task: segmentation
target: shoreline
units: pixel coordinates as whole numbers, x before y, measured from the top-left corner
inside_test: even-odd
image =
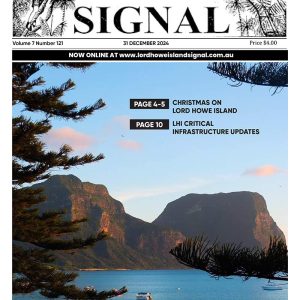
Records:
[[[132,270],[134,269],[118,268],[114,269],[108,268],[83,268],[85,269],[80,269],[77,271],[87,271],[91,272],[98,271],[123,271]]]
[[[83,271],[88,272],[105,271],[164,271],[162,270],[168,271],[177,270],[181,271],[182,270],[194,270],[192,269],[181,268],[171,269],[168,268],[164,269],[151,269],[153,268],[147,269],[139,269],[121,268],[79,268],[77,269],[73,269],[74,272]],[[199,271],[198,269],[197,271]]]

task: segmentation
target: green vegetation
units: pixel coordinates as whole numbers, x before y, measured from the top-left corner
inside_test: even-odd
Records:
[[[228,78],[233,84],[233,86],[239,86],[244,83],[253,85],[266,86],[275,89],[274,94],[280,89],[284,88],[288,86],[288,63],[276,62],[267,62],[250,64],[246,63],[234,62],[215,62],[208,65],[208,69],[224,78]]]
[[[104,238],[105,234],[100,233],[96,236],[91,236],[86,239],[76,238],[66,239],[66,234],[76,232],[84,219],[75,221],[66,220],[63,211],[48,211],[41,213],[36,206],[46,200],[41,189],[34,189],[24,188],[24,184],[28,185],[50,177],[51,171],[58,168],[66,169],[98,161],[104,158],[102,154],[95,156],[89,153],[82,156],[71,156],[72,149],[68,145],[64,145],[56,152],[47,150],[41,139],[51,128],[51,119],[56,118],[67,120],[81,120],[105,106],[104,102],[100,98],[95,104],[78,109],[76,103],[66,104],[62,99],[65,93],[71,90],[75,85],[73,81],[69,80],[58,87],[44,88],[45,80],[39,77],[32,80],[33,76],[45,65],[40,63],[13,63],[12,85],[13,89],[12,93],[13,105],[22,105],[22,111],[19,116],[14,116],[12,121],[13,125],[13,223],[13,293],[29,293],[37,290],[43,295],[50,298],[56,298],[63,296],[69,299],[104,299],[118,295],[126,291],[125,287],[120,291],[97,292],[78,288],[72,282],[78,274],[60,271],[53,263],[54,259],[49,250],[76,249],[86,247]],[[55,67],[81,69],[87,69],[91,64],[64,64],[56,63],[51,65]],[[22,112],[38,113],[34,116],[43,119],[33,120]]]
[[[169,252],[182,264],[189,267],[202,270],[217,278],[221,277],[240,276],[246,280],[252,277],[261,278],[265,278],[271,280],[288,280],[288,253],[286,244],[281,238],[270,238],[270,242],[268,247],[262,249],[257,247],[251,248],[231,243],[220,244],[216,242],[211,242],[202,236],[197,238],[187,239]]]

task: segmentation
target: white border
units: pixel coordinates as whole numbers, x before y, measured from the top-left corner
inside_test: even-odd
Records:
[[[11,283],[12,265],[12,223],[11,218],[12,214],[11,187],[12,172],[11,161],[11,106],[11,52],[12,18],[12,1],[3,1],[2,6],[2,17],[0,18],[1,38],[1,69],[0,73],[1,91],[0,125],[1,139],[0,157],[1,175],[1,187],[0,191],[1,195],[0,205],[1,251],[0,259],[1,273],[1,299],[11,299],[12,297]]]
[[[288,243],[289,247],[289,271],[290,275],[289,290],[289,300],[296,300],[300,299],[298,288],[298,282],[300,262],[299,257],[300,246],[299,239],[299,232],[300,228],[299,219],[300,210],[299,201],[299,188],[300,150],[300,126],[299,122],[300,118],[300,106],[299,85],[300,81],[299,62],[300,58],[299,35],[299,24],[300,2],[293,0],[288,0],[288,37],[289,59],[289,239]],[[12,8],[12,0],[2,2],[2,12],[3,16],[0,20],[1,27],[1,70],[0,74],[1,90],[0,128],[1,136],[0,160],[1,172],[1,195],[0,205],[1,251],[0,259],[1,273],[1,299],[11,299],[12,295],[11,290],[11,200],[11,66]]]

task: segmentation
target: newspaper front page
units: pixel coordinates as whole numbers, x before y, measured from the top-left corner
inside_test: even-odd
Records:
[[[153,300],[213,299],[230,300],[288,300],[288,212],[288,96],[287,5],[285,0],[230,0],[176,1],[36,0],[13,0],[12,35],[12,217],[13,299],[106,299],[116,297],[126,300],[140,299]]]

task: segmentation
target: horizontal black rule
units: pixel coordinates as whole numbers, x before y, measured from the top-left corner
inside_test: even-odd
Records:
[[[169,120],[167,119],[131,119],[130,122],[130,129],[133,130],[164,130],[169,129]]]
[[[130,99],[130,109],[169,109],[169,99]]]

